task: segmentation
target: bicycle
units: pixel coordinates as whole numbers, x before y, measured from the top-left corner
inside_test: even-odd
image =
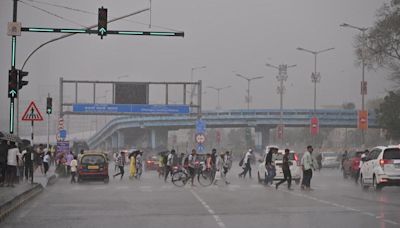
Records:
[[[191,179],[191,175],[188,173],[186,169],[182,167],[174,166],[173,169],[171,182],[176,186],[181,187],[185,186],[187,182]],[[202,165],[198,163],[198,167],[196,167],[195,171],[195,175],[197,175],[197,179],[200,185],[204,187],[210,186],[213,182],[214,180],[214,176],[212,170],[206,169],[204,169]]]

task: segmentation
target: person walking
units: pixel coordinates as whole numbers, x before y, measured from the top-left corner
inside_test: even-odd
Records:
[[[84,150],[82,149],[79,154],[78,153],[77,159],[78,165],[81,161],[81,159],[84,154]]]
[[[7,164],[7,172],[6,177],[7,187],[14,187],[14,184],[16,176],[18,163],[18,157],[20,154],[20,152],[18,148],[15,143],[16,142],[10,142],[10,149],[8,149]]]
[[[44,175],[46,176],[49,169],[50,162],[51,156],[50,157],[50,152],[47,152],[44,157],[43,160],[44,171]]]
[[[143,152],[141,151],[139,151],[136,157],[136,179],[140,179],[143,171],[143,157],[142,159]]]
[[[120,179],[121,181],[123,178],[124,173],[125,157],[125,151],[121,151],[117,157],[117,164],[120,171],[119,172],[119,173],[113,175],[113,178],[115,178],[115,177],[120,175],[121,176]]]
[[[76,154],[73,158],[73,159],[70,164],[71,168],[71,184],[73,183],[77,183],[76,182],[75,178],[77,174],[77,170],[78,162]]]
[[[192,151],[188,158],[188,167],[189,173],[191,180],[191,186],[194,187],[194,180],[196,172],[196,167],[197,153],[195,149],[192,149]]]
[[[42,144],[38,144],[40,145],[36,148],[35,152],[36,150],[35,159],[35,164],[34,173],[38,167],[39,167],[41,174],[44,174],[43,167],[43,159],[44,155],[43,146]]]
[[[214,181],[214,185],[217,185],[218,180],[221,179],[225,182],[226,185],[231,184],[227,181],[226,176],[226,175],[228,171],[228,166],[227,162],[226,155],[227,154],[223,153],[221,155],[217,157],[216,162],[216,171]]]
[[[71,173],[71,168],[70,164],[73,159],[74,159],[74,156],[71,150],[67,155],[66,157],[67,173],[67,177],[69,177]]]
[[[290,167],[291,162],[289,157],[290,151],[289,149],[285,149],[285,152],[283,156],[282,163],[282,170],[284,175],[284,179],[277,183],[276,185],[276,189],[278,189],[279,185],[280,185],[286,181],[287,181],[288,185],[288,190],[292,190],[291,187],[291,182],[292,178],[291,174]]]
[[[245,178],[248,171],[249,173],[249,177],[251,180],[251,159],[253,151],[252,149],[249,149],[247,153],[245,155],[243,162],[243,172],[242,172],[238,175],[240,179],[241,177]]]
[[[132,178],[136,177],[136,171],[137,173],[136,164],[136,151],[135,151],[131,153],[130,153],[128,157],[130,162],[129,172],[130,174],[129,179],[134,179]],[[117,166],[117,161],[116,164]]]
[[[175,154],[176,152],[173,148],[167,158],[165,169],[164,183],[165,182],[167,182],[168,175],[171,173],[172,173],[172,169],[174,162],[175,158]]]
[[[265,179],[265,184],[268,186],[273,184],[273,180],[276,175],[276,171],[275,162],[278,149],[277,147],[269,147],[269,150],[266,157],[265,165],[267,172],[267,176]]]
[[[313,170],[315,170],[314,162],[312,156],[313,148],[310,144],[308,147],[307,145],[307,150],[304,154],[301,161],[302,169],[303,173],[303,177],[301,187],[302,190],[309,190],[307,191],[313,190],[310,186],[313,173]]]
[[[32,146],[28,145],[26,149],[26,151],[23,155],[22,159],[24,163],[25,167],[24,173],[25,175],[25,179],[26,181],[30,180],[31,184],[33,183],[33,172],[34,156],[34,152]]]

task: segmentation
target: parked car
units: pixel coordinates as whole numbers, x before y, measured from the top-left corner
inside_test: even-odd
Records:
[[[84,180],[99,180],[104,181],[105,183],[109,183],[108,164],[107,158],[104,154],[100,153],[89,153],[83,155],[78,166],[78,182],[80,182]]]
[[[342,168],[343,176],[346,180],[349,176],[352,178],[356,178],[358,172],[360,168],[359,168],[361,157],[361,155],[365,152],[363,151],[350,151],[344,159]]]
[[[322,157],[322,168],[340,168],[340,161],[338,159],[337,153],[333,152],[323,152],[321,153]]]
[[[294,151],[290,151],[289,155],[290,163],[291,161],[290,168],[293,182],[294,180],[296,184],[299,184],[301,179],[301,173],[302,173],[301,169],[300,160],[298,154]],[[278,153],[275,161],[276,175],[273,180],[280,180],[284,179],[284,177],[282,169],[282,162],[283,158],[284,150],[278,150]],[[267,150],[262,160],[259,160],[260,162],[258,169],[258,173],[257,174],[259,183],[263,183],[265,180],[266,175],[267,177],[267,171],[265,165],[265,161],[268,150]]]
[[[368,189],[371,185],[376,191],[380,191],[383,187],[388,186],[400,186],[400,150],[399,146],[381,146],[372,149],[363,161],[360,171],[360,182],[363,189]]]

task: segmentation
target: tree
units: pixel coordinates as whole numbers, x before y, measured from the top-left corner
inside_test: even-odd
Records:
[[[357,36],[355,45],[357,58],[361,61],[364,58],[366,64],[371,68],[385,68],[391,70],[390,78],[397,83],[398,87],[400,87],[400,0],[392,0],[390,4],[385,3],[377,12],[377,19],[373,27],[369,28],[365,33]]]
[[[342,104],[342,108],[346,110],[354,110],[355,108],[355,104],[352,102],[347,102]]]
[[[376,110],[378,120],[381,126],[385,128],[387,130],[386,133],[386,137],[390,139],[399,140],[400,138],[400,93],[392,91],[391,90],[387,96],[386,95],[382,104],[381,102],[379,109]]]

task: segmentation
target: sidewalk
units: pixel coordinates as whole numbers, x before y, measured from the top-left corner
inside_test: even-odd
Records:
[[[21,205],[25,202],[31,199],[38,194],[49,184],[55,181],[56,177],[54,173],[55,168],[53,165],[49,170],[46,177],[41,173],[39,167],[34,174],[34,183],[27,182],[23,181],[18,184],[14,184],[15,188],[9,187],[0,187],[0,222],[10,213]]]

